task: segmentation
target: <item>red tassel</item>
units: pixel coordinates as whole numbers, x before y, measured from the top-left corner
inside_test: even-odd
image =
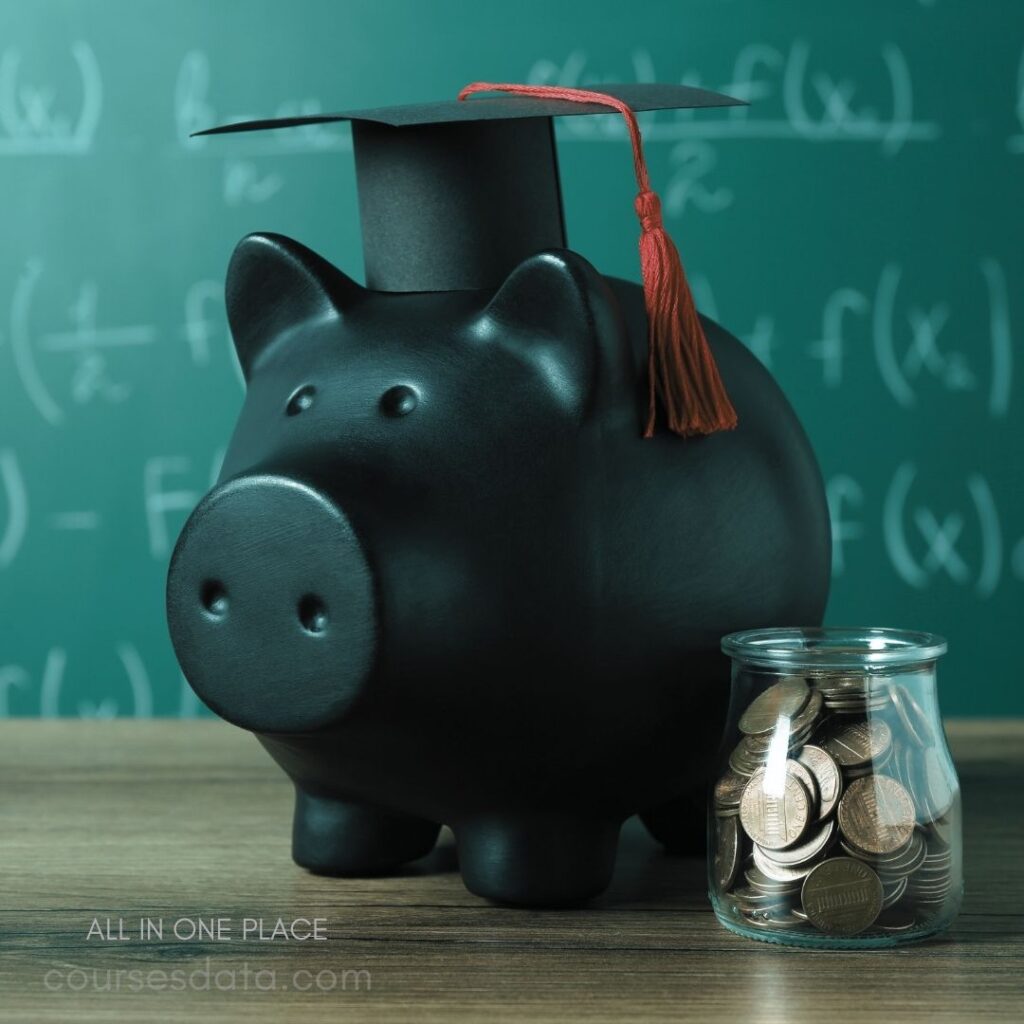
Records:
[[[624,101],[604,93],[571,88],[478,82],[465,86],[458,95],[459,101],[479,92],[498,91],[534,97],[597,104],[613,108],[624,117],[630,134],[638,189],[635,205],[642,229],[639,243],[642,275],[649,330],[648,382],[649,386],[649,405],[644,437],[654,436],[657,406],[660,402],[668,429],[682,436],[703,435],[736,427],[737,416],[725,390],[706,339],[677,249],[663,225],[659,198],[650,186],[639,127],[634,112]]]

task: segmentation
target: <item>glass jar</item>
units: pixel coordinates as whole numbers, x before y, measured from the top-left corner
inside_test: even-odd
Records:
[[[936,694],[936,661],[946,650],[946,641],[936,635],[887,629],[790,628],[743,631],[725,636],[721,649],[732,658],[732,686],[728,720],[709,805],[709,895],[719,921],[731,930],[754,939],[821,948],[871,948],[918,940],[944,930],[957,915],[962,895],[961,809],[958,779],[945,741]]]

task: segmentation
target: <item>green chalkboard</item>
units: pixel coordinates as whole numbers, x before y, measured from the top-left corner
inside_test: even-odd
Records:
[[[187,513],[211,482],[243,397],[222,308],[223,271],[236,240],[255,229],[295,236],[359,278],[362,254],[347,126],[189,141],[190,131],[228,120],[446,98],[474,79],[592,84],[653,79],[704,85],[751,100],[747,109],[644,115],[649,163],[702,308],[735,332],[776,374],[808,427],[826,476],[836,544],[830,622],[925,627],[951,638],[941,682],[946,713],[1024,713],[1016,640],[1024,623],[1024,364],[1024,9],[1018,0],[870,0],[851,6],[792,0],[672,0],[668,2],[377,0],[334,2],[194,0],[36,0],[0,10],[0,715],[192,715],[202,713],[176,668],[163,623],[163,582],[168,554]],[[570,244],[607,273],[637,278],[630,158],[620,118],[573,118],[557,128]]]

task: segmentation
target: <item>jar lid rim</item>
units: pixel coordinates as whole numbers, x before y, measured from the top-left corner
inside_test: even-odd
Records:
[[[934,660],[946,653],[948,644],[944,637],[931,633],[882,627],[777,627],[745,630],[728,634],[722,638],[721,649],[726,655],[746,662],[768,667],[845,668],[893,666],[905,666]]]

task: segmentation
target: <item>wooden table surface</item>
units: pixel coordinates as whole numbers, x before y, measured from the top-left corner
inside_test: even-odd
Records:
[[[361,880],[318,879],[293,865],[289,856],[291,787],[251,737],[217,721],[87,722],[21,720],[0,722],[0,1020],[28,1024],[38,1021],[375,1021],[636,1020],[832,1022],[1024,1021],[1024,722],[954,721],[948,729],[964,795],[966,895],[961,916],[949,934],[916,947],[859,953],[792,950],[743,940],[718,926],[707,904],[702,863],[666,857],[632,821],[625,830],[612,890],[586,910],[532,911],[495,908],[466,892],[455,870],[450,837],[430,858],[400,876]],[[262,919],[268,935],[278,919],[325,918],[326,941],[240,939],[246,918]],[[228,918],[230,930],[221,940],[188,938],[198,919]],[[163,920],[163,940],[139,941],[139,919]],[[87,937],[95,918],[102,934]],[[127,940],[115,939],[121,920]]]

